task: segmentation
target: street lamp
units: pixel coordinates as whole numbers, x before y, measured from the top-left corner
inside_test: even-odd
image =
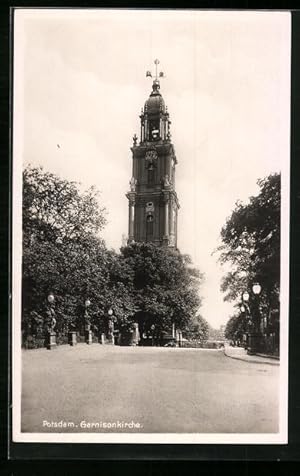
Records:
[[[254,329],[256,336],[256,341],[260,336],[259,337],[260,326],[260,320],[259,301],[259,296],[261,292],[261,287],[259,283],[254,283],[252,287],[252,289],[254,296]],[[258,343],[257,341],[255,347],[258,348]]]
[[[92,344],[92,335],[90,318],[89,315],[88,310],[89,306],[90,308],[91,302],[88,298],[85,301],[85,307],[84,318],[85,324],[86,338],[86,342],[88,345]]]
[[[247,320],[247,329],[246,340],[245,349],[247,350],[249,345],[250,329],[251,321],[250,316],[250,312],[249,305],[248,303],[250,298],[250,294],[246,291],[244,291],[242,295],[242,299],[241,312],[244,313],[245,313]]]
[[[49,303],[51,304],[54,303],[55,299],[55,298],[52,292],[50,292],[47,298]]]
[[[248,302],[249,300],[250,295],[249,294],[247,291],[245,291],[242,296],[243,301]]]
[[[248,339],[249,343],[248,348],[248,353],[253,354],[259,350],[260,344],[260,339],[259,328],[258,324],[260,321],[259,303],[258,300],[262,289],[260,284],[257,282],[252,285],[252,291],[254,299],[251,302],[250,309],[248,303],[250,296],[247,291],[243,293],[243,300],[246,305],[246,308],[248,308],[250,316],[249,323]]]
[[[152,346],[154,346],[154,334],[155,326],[153,323],[150,328],[151,330],[152,342]]]
[[[50,350],[56,347],[56,333],[54,330],[56,325],[55,312],[54,308],[53,308],[55,300],[54,293],[50,292],[47,298],[48,303],[47,316],[47,348]]]
[[[244,346],[245,350],[247,350],[249,341],[249,329],[251,324],[250,315],[250,311],[248,303],[250,297],[248,292],[244,292],[242,296],[242,304],[240,305],[240,309],[241,313],[245,315],[246,321],[246,340],[243,336]]]
[[[113,309],[110,307],[107,312],[108,314],[108,324],[109,336],[108,336],[110,341],[113,346],[114,344],[114,323],[112,318],[113,314]]]
[[[252,287],[252,290],[255,295],[259,295],[261,291],[261,287],[259,283],[254,283]]]

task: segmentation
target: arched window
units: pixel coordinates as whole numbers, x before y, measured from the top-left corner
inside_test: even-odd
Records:
[[[155,182],[156,174],[155,170],[157,166],[157,157],[158,159],[157,153],[155,149],[151,149],[146,152],[145,159],[145,165],[147,169],[147,181],[148,185],[153,185]]]
[[[150,140],[153,141],[158,140],[160,137],[159,122],[159,118],[158,120],[154,120],[150,121],[150,125],[149,123],[150,129]]]

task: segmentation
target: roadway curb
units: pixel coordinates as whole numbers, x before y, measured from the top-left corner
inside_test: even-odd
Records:
[[[279,366],[280,364],[280,362],[279,361],[273,362],[261,360],[256,359],[254,360],[228,354],[225,349],[223,351],[225,356],[230,358],[246,362],[264,364],[274,366]]]

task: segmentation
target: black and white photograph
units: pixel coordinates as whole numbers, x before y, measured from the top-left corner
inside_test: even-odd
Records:
[[[287,444],[288,424],[289,248],[291,15],[283,11],[236,11],[33,8],[19,8],[14,11],[13,78],[12,321],[13,395],[13,442],[124,443]]]

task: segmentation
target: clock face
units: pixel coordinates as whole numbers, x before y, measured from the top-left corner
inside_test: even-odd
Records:
[[[156,151],[151,149],[146,152],[145,159],[145,165],[147,169],[153,170],[154,167],[156,167],[157,157],[158,159],[157,153]]]
[[[154,206],[153,202],[148,202],[146,205],[146,213],[151,212],[155,211],[154,210]]]

